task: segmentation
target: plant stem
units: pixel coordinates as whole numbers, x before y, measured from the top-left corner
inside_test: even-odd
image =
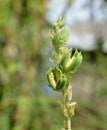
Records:
[[[71,102],[72,96],[72,89],[71,91],[72,86],[69,84],[71,83],[67,84],[67,86],[65,90],[64,88],[63,94],[64,98],[62,106],[64,106],[62,108],[64,116],[64,126],[65,128],[63,129],[67,130],[71,130],[71,117],[69,113],[70,110],[69,106]]]
[[[71,118],[67,118],[67,126],[68,128],[66,129],[71,130]]]

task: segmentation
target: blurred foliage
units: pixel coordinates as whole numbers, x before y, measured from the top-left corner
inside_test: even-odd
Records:
[[[75,87],[77,87],[76,91],[79,91],[80,94],[76,94],[79,95],[76,97],[78,102],[76,111],[76,115],[72,123],[73,123],[74,126],[76,130],[106,130],[107,128],[107,89],[107,72],[106,65],[107,67],[107,62],[105,62],[107,58],[107,55],[99,51],[83,52],[85,51],[81,52],[83,53],[84,61],[81,67],[81,70],[75,76],[74,83],[76,78],[77,81],[78,79],[78,85],[80,85]],[[78,124],[78,126],[76,122],[80,122]],[[81,81],[79,80],[80,78],[81,80]],[[82,93],[80,92],[81,90],[82,92]],[[81,96],[81,100],[80,98]],[[79,87],[81,88],[78,88]]]
[[[46,41],[47,28],[45,15],[46,13],[48,0],[0,0],[0,130],[57,130],[61,129],[62,119],[62,115],[56,102],[56,98],[57,94],[53,95],[50,95],[46,93],[43,93],[42,88],[43,84],[45,81],[45,73],[44,64],[47,60],[44,53],[45,51],[44,49]],[[91,97],[87,97],[87,95],[78,96],[75,98],[80,105],[76,105],[76,115],[73,119],[72,124],[75,130],[107,130],[107,106],[106,102],[107,94],[107,61],[106,63],[107,56],[98,52],[94,53],[95,57],[92,61],[93,53],[84,52],[84,62],[82,66],[80,71],[76,74],[75,78],[82,77],[83,73],[85,73],[85,78],[87,74],[94,77],[93,84],[87,82],[87,86],[90,84],[92,91]],[[99,89],[97,81],[102,81]],[[82,89],[82,84],[78,82],[80,89]],[[81,91],[77,90],[80,94],[81,94]]]
[[[40,80],[43,79],[38,76],[39,72],[38,68],[42,67],[43,57],[41,50],[42,46],[44,46],[44,33],[46,29],[45,16],[47,4],[47,0],[0,0],[0,130],[13,130],[42,129],[38,127],[41,121],[37,120],[37,116],[36,107],[42,106],[41,105],[41,103],[37,106],[37,103],[39,99],[39,95],[38,91],[40,91]],[[39,84],[37,84],[38,79],[39,80]]]

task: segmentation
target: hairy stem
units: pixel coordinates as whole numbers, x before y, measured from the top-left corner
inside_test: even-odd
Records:
[[[67,119],[67,130],[71,130],[71,118],[67,118],[66,121]]]
[[[64,126],[65,128],[63,129],[67,130],[71,130],[71,122],[70,109],[69,107],[71,102],[72,96],[72,92],[71,87],[73,87],[69,84],[71,83],[69,83],[66,88],[65,90],[64,88],[63,94],[64,98],[62,106],[64,106],[62,108],[64,116]]]

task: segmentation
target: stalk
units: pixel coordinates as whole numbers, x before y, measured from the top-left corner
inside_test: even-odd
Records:
[[[71,130],[71,119],[70,110],[70,106],[72,98],[72,89],[71,91],[72,85],[71,87],[70,82],[66,87],[66,89],[64,89],[63,94],[63,98],[62,109],[64,117],[64,129],[67,130]]]

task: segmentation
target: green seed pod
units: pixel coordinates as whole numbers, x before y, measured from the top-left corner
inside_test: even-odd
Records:
[[[77,49],[72,57],[71,59],[72,50],[70,49],[68,50],[63,54],[62,59],[60,65],[61,70],[66,73],[67,72],[73,72],[78,68],[82,61],[82,57],[81,52],[78,52]]]
[[[62,75],[61,79],[58,81],[56,89],[58,90],[62,90],[66,85],[67,83],[67,79],[65,75]]]
[[[56,68],[53,68],[49,69],[47,73],[47,77],[49,84],[49,86],[53,88],[54,90],[58,90],[59,91],[63,89],[66,85],[67,81],[66,77],[63,73],[62,75],[62,71],[58,68],[54,67]]]
[[[79,52],[76,50],[73,56],[69,62],[68,69],[68,70],[72,72],[76,71],[77,67],[78,68],[82,61],[82,56],[81,52]]]
[[[71,57],[72,53],[72,49],[65,49],[63,52],[61,62],[59,64],[60,67],[63,72],[67,72],[68,70],[68,66],[67,65]]]

